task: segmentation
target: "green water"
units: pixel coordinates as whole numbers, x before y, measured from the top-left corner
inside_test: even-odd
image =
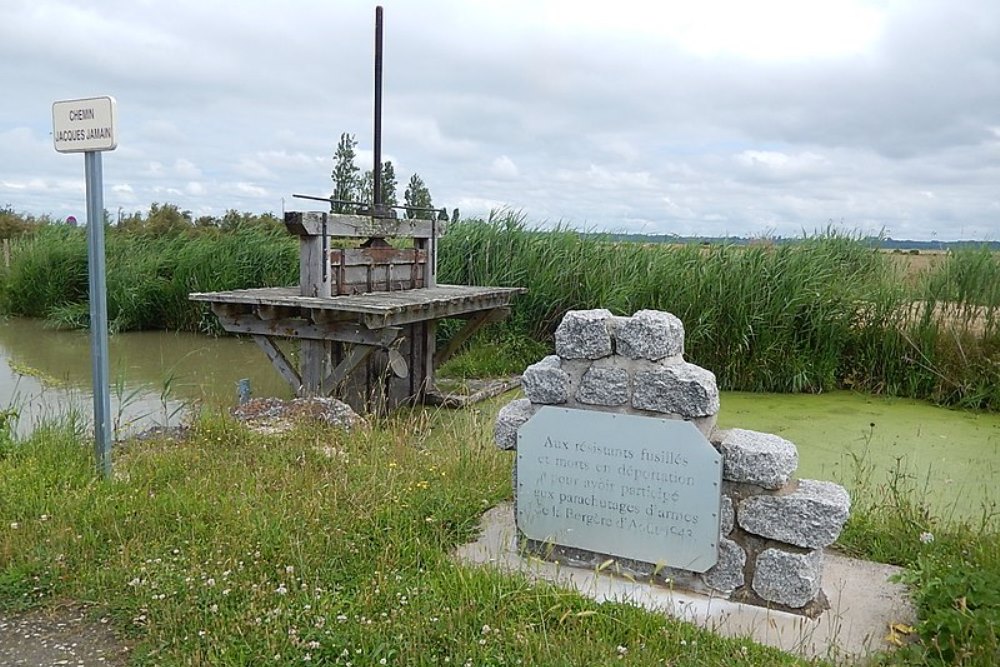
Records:
[[[818,395],[790,395],[723,393],[719,426],[740,427],[778,434],[797,444],[800,455],[799,477],[837,480],[851,488],[856,475],[855,457],[876,471],[872,478],[880,484],[898,464],[927,498],[937,514],[977,515],[984,504],[1000,500],[995,481],[1000,463],[1000,415],[955,411],[916,401],[881,398],[844,391]],[[111,336],[112,413],[121,432],[137,431],[154,424],[179,423],[184,410],[191,406],[229,407],[235,403],[237,381],[249,377],[254,395],[290,397],[291,392],[252,341],[167,332],[135,332]],[[38,321],[14,319],[0,322],[0,408],[15,404],[22,414],[17,429],[24,434],[38,420],[74,410],[87,419],[91,413],[89,339],[87,333],[51,330]]]
[[[111,412],[116,433],[124,435],[155,425],[180,424],[184,412],[194,406],[232,406],[236,399],[236,385],[240,379],[250,378],[253,395],[291,397],[291,392],[252,341],[229,338],[214,338],[184,333],[153,331],[121,333],[110,337]],[[53,330],[36,320],[12,319],[0,322],[0,409],[13,405],[21,415],[15,428],[23,435],[41,420],[58,417],[74,412],[90,422],[92,413],[90,343],[87,332]]]
[[[918,401],[878,397],[844,391],[817,395],[784,395],[731,392],[722,394],[719,427],[740,427],[777,434],[795,443],[800,454],[799,477],[836,480],[851,488],[858,475],[859,465],[873,469],[872,479],[877,483],[885,483],[889,472],[898,466],[906,475],[909,483],[923,495],[938,516],[978,517],[985,506],[1000,505],[1000,494],[997,490],[997,474],[1000,469],[1000,415],[971,413],[938,407]]]

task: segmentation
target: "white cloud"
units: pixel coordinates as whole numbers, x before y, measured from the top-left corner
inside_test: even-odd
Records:
[[[492,173],[496,178],[508,180],[518,178],[519,172],[517,165],[506,155],[501,155],[493,160],[491,169]]]
[[[572,3],[568,0],[429,0],[387,4],[383,152],[395,165],[401,189],[412,172],[420,173],[438,203],[473,213],[508,204],[536,221],[559,220],[585,227],[704,234],[760,232],[763,226],[788,235],[841,220],[846,228],[889,226],[897,238],[993,233],[1000,205],[995,192],[1000,176],[1000,91],[994,76],[1000,65],[1000,4],[992,0],[935,1],[799,0]],[[371,5],[358,0],[331,3],[297,0],[291,10],[279,3],[246,3],[235,15],[227,5],[179,0],[166,12],[154,3],[125,0],[9,0],[0,11],[0,79],[8,83],[0,110],[0,203],[34,213],[79,212],[83,205],[82,159],[52,150],[50,106],[53,100],[107,93],[118,97],[120,148],[104,155],[107,208],[144,206],[159,200],[208,215],[231,209],[275,210],[294,193],[328,193],[334,148],[341,131],[353,132],[360,140],[358,166],[371,165]],[[279,50],[259,48],[277,34],[290,36]],[[331,42],[329,25],[345,27]]]

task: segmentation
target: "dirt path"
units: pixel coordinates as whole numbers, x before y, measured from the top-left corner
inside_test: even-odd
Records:
[[[52,667],[57,666],[80,667],[121,667],[127,664],[128,648],[114,635],[106,618],[95,621],[88,618],[85,608],[77,606],[63,606],[54,609],[38,610],[20,614],[0,612],[0,667]]]

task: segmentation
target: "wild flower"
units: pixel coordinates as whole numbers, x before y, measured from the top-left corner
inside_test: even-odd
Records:
[[[929,532],[922,532],[919,537],[920,542],[924,544],[929,544],[933,542],[935,538],[933,534]]]

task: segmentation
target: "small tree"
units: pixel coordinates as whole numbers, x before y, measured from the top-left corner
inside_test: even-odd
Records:
[[[387,206],[394,206],[398,205],[397,188],[397,180],[391,160],[383,163],[382,172],[382,197],[383,203]]]
[[[334,168],[331,174],[333,185],[332,199],[348,201],[357,201],[362,181],[359,177],[359,169],[355,163],[357,142],[354,136],[346,132],[341,134],[334,158]],[[331,203],[331,211],[338,213],[352,212],[352,207],[344,204]]]
[[[433,207],[431,195],[428,189],[418,174],[414,173],[411,177],[404,193],[404,204],[407,218],[428,219],[433,219],[434,212],[430,210],[414,210],[417,209],[429,209]]]

